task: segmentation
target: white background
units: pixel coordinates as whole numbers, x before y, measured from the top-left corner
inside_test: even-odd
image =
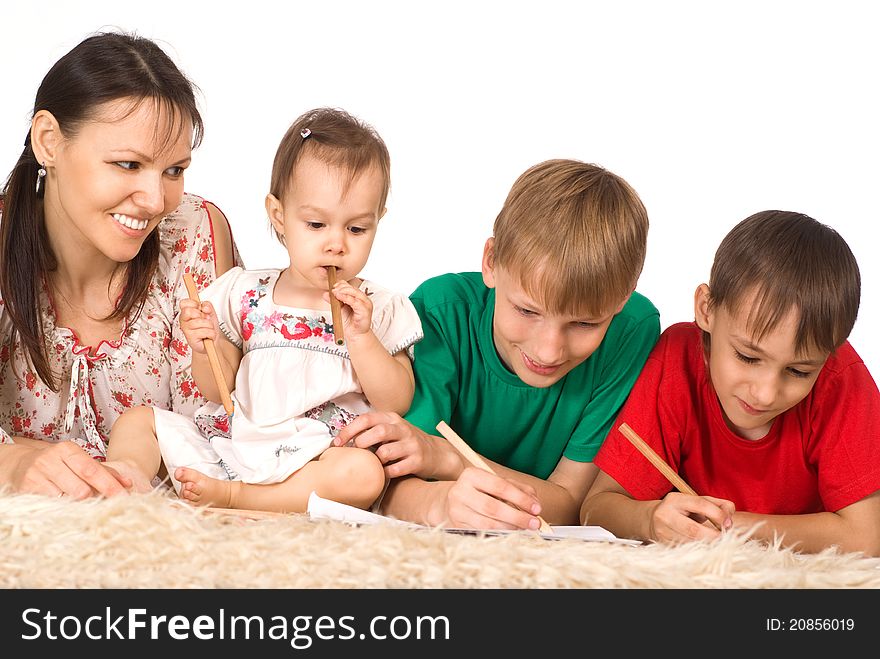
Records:
[[[119,28],[156,39],[199,88],[207,135],[186,176],[186,189],[214,201],[227,214],[247,267],[284,266],[287,255],[269,233],[263,205],[275,149],[290,122],[305,110],[324,105],[342,107],[374,125],[387,142],[392,158],[392,192],[365,275],[406,294],[427,277],[446,272],[478,269],[482,247],[512,182],[528,167],[547,158],[570,157],[603,165],[628,180],[642,197],[651,220],[647,261],[638,288],[660,308],[662,326],[691,318],[694,287],[706,280],[718,241],[736,222],[761,209],[802,211],[836,228],[849,243],[860,263],[864,289],[860,313],[851,340],[875,376],[880,372],[880,276],[875,248],[880,143],[880,26],[871,2],[637,2],[491,2],[289,1],[247,0],[240,2],[156,0],[140,3],[39,0],[5,5],[0,50],[4,81],[0,95],[0,177],[7,174],[21,150],[37,85],[53,62],[94,30]]]

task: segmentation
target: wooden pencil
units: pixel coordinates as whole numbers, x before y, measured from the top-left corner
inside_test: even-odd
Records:
[[[619,427],[620,431],[639,451],[645,457],[661,472],[678,491],[686,494],[693,495],[697,494],[654,450],[634,431],[626,423],[622,423]]]
[[[471,465],[489,473],[495,474],[495,472],[482,457],[478,454],[447,424],[441,420],[436,427],[439,432],[455,447]],[[555,533],[550,525],[540,516],[536,516],[540,522],[540,532],[549,535],[554,535]]]
[[[341,302],[334,296],[333,289],[336,283],[336,266],[327,266],[328,280],[328,286],[331,309],[334,337],[337,345],[343,345],[344,341],[344,335],[341,310]]]
[[[228,417],[231,419],[234,413],[234,406],[222,370],[213,340],[209,339],[204,339],[204,344],[209,361],[212,373],[220,393],[222,403]],[[185,273],[183,277],[190,299],[200,304],[201,303],[197,289],[190,273]]]

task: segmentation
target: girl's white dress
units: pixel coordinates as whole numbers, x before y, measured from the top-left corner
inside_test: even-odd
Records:
[[[221,404],[210,402],[198,409],[193,418],[154,408],[156,431],[165,464],[177,491],[181,485],[172,476],[177,467],[188,466],[214,478],[255,483],[281,482],[329,447],[333,437],[353,418],[371,409],[353,370],[346,346],[336,345],[329,311],[293,308],[274,304],[273,292],[281,270],[245,270],[237,266],[222,275],[199,295],[214,305],[223,335],[243,351],[232,396],[234,412],[230,422]],[[406,296],[390,291],[365,279],[359,288],[368,294],[373,305],[372,330],[391,355],[406,349],[412,358],[412,346],[424,336],[416,310]]]

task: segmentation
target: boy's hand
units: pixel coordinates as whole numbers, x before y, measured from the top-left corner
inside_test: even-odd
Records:
[[[354,287],[347,281],[339,280],[333,289],[333,295],[341,302],[344,330],[347,340],[371,332],[371,325],[373,305],[366,293]],[[329,303],[329,292],[327,296]]]
[[[201,302],[201,304],[184,297],[180,302],[179,323],[189,345],[194,353],[206,354],[204,339],[210,339],[216,342],[220,339],[219,320],[210,302]]]
[[[720,529],[726,530],[732,528],[735,506],[732,501],[706,496],[695,496],[671,491],[654,509],[651,516],[651,538],[661,542],[679,542],[699,540],[714,540],[720,536]]]
[[[334,445],[342,446],[350,442],[358,448],[375,448],[375,454],[382,461],[388,479],[411,474],[424,479],[451,480],[457,479],[466,466],[460,453],[443,438],[429,435],[405,420],[397,414],[388,412],[371,412],[359,416],[345,427],[334,440]]]
[[[542,510],[535,491],[531,486],[515,482],[477,468],[470,467],[465,469],[450,489],[445,499],[445,517],[452,528],[498,529],[511,530],[526,529],[537,530],[540,526],[540,520],[536,517]]]

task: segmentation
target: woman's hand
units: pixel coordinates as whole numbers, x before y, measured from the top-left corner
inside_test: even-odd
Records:
[[[31,493],[57,497],[66,496],[79,500],[95,496],[112,496],[127,493],[132,484],[129,479],[91,457],[78,444],[68,441],[48,445],[44,449],[27,446],[8,447],[18,454],[12,465],[10,483],[13,490],[20,493]]]

